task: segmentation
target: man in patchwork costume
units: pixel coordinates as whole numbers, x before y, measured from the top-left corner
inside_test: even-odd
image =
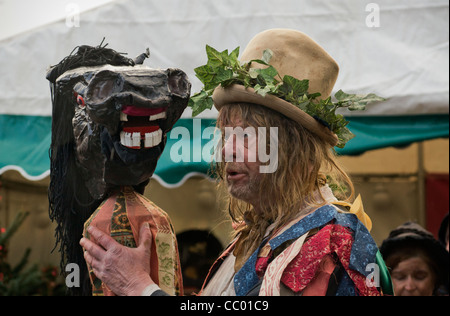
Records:
[[[244,145],[244,162],[238,162],[239,150],[235,143],[227,152],[228,140],[224,146],[224,156],[232,155],[219,169],[230,194],[230,216],[238,223],[243,223],[237,230],[235,240],[213,267],[202,291],[202,295],[379,295],[384,292],[370,274],[373,270],[385,272],[377,247],[370,234],[371,222],[363,210],[360,196],[352,204],[338,201],[329,186],[344,185],[353,196],[353,187],[351,181],[335,160],[332,147],[345,145],[347,130],[333,127],[329,117],[314,109],[313,103],[325,108],[331,103],[328,99],[338,75],[338,65],[329,54],[309,37],[298,31],[282,29],[274,29],[260,33],[251,40],[241,57],[244,62],[252,61],[251,68],[263,69],[257,75],[265,76],[274,68],[282,80],[282,91],[295,78],[297,83],[309,81],[307,94],[295,96],[294,88],[282,99],[279,95],[258,93],[259,86],[247,87],[237,84],[216,87],[213,96],[214,103],[219,112],[218,127],[223,129],[230,126],[278,128],[278,168],[274,173],[258,173],[259,162],[247,162]],[[267,66],[257,61],[268,51],[272,56]],[[384,280],[389,284],[386,274]]]
[[[224,296],[329,295],[333,296],[350,295],[376,296],[393,294],[390,279],[375,243],[370,234],[371,221],[364,212],[360,196],[353,201],[354,190],[350,179],[336,162],[333,146],[343,147],[352,136],[343,117],[335,113],[336,108],[363,109],[368,102],[383,100],[375,95],[351,95],[340,91],[335,95],[339,102],[333,103],[329,97],[338,75],[338,65],[326,51],[310,38],[301,32],[285,29],[273,29],[255,35],[238,61],[239,50],[220,53],[207,46],[208,64],[196,69],[197,75],[206,88],[191,98],[191,105],[195,114],[212,102],[219,111],[217,126],[222,132],[222,158],[216,169],[229,194],[229,214],[236,228],[235,238],[212,267],[200,294],[207,296]],[[133,284],[116,285],[126,294],[137,294],[136,289],[142,290],[141,295],[166,295],[149,277]],[[267,168],[270,161],[262,158],[275,143],[277,150],[275,168]],[[234,130],[238,128],[247,132],[227,135],[227,128]],[[339,202],[331,188],[345,196]]]

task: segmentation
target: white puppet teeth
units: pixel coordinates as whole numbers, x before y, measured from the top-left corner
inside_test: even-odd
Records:
[[[127,114],[123,113],[125,112],[120,112],[120,121],[128,121],[128,117]]]
[[[121,131],[120,136],[120,143],[124,146],[130,148],[137,149],[141,149],[141,134],[138,132],[130,133]],[[156,146],[160,144],[162,140],[162,131],[163,130],[159,129],[151,133],[145,133],[145,137],[143,142],[144,144],[144,148],[151,148]]]
[[[162,131],[163,130],[159,129],[157,131],[150,133],[146,133],[145,136],[144,146],[145,148],[149,148],[154,147],[160,144],[162,140]]]
[[[149,117],[149,121],[152,121],[160,119],[165,119],[166,117],[166,113],[165,111],[154,115],[152,115]]]
[[[162,131],[160,128],[153,132],[147,133],[143,132],[139,132],[139,127],[134,128],[130,128],[130,125],[125,125],[135,121],[134,119],[130,119],[129,115],[123,112],[120,112],[120,122],[130,122],[128,123],[124,123],[123,127],[127,126],[129,131],[128,132],[122,131],[120,133],[120,142],[123,146],[134,149],[149,148],[155,147],[161,143],[162,139]],[[148,121],[154,121],[166,118],[166,110],[162,112],[148,116]]]

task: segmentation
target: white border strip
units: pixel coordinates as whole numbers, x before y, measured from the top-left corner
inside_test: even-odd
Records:
[[[196,177],[202,177],[213,182],[215,181],[205,174],[200,172],[190,172],[183,176],[183,178],[178,182],[174,184],[170,184],[165,181],[158,175],[154,174],[151,178],[157,181],[161,185],[166,188],[177,188],[183,185],[189,178]],[[32,181],[37,181],[42,180],[50,175],[50,170],[46,171],[40,175],[36,176],[32,176],[27,173],[22,167],[14,165],[9,165],[0,169],[0,175],[4,173],[11,170],[19,172],[25,179]]]
[[[174,184],[170,184],[166,182],[159,176],[155,174],[150,179],[154,179],[164,187],[167,188],[177,188],[183,185],[189,178],[199,176],[209,180],[213,182],[213,181],[215,181],[205,174],[200,172],[190,172],[183,176],[183,178],[178,182]]]
[[[18,172],[26,179],[32,181],[37,181],[42,180],[48,176],[50,175],[50,170],[46,170],[45,172],[40,175],[36,176],[32,176],[27,173],[22,167],[14,165],[8,165],[0,169],[0,175],[7,171],[13,170]]]

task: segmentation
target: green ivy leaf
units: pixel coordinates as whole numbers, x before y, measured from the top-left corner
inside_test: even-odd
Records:
[[[373,102],[385,101],[385,99],[378,96],[372,93],[365,95],[352,94],[348,94],[340,90],[335,94],[335,98],[343,105],[340,107],[348,107],[348,109],[352,111],[359,110],[365,110],[366,105]]]
[[[231,67],[233,68],[240,67],[240,61],[238,59],[239,55],[240,47],[238,47],[232,51],[229,56],[230,64]]]
[[[208,45],[206,45],[206,51],[208,59],[208,61],[207,65],[208,65],[214,68],[219,67],[221,67],[224,63],[224,62],[223,58],[226,53],[227,58],[228,56],[228,52],[227,50],[221,53],[212,47]]]
[[[205,65],[194,69],[196,75],[199,79],[204,85],[206,90],[212,89],[213,88],[217,86],[217,82],[216,77],[217,77],[217,73],[215,69],[208,65]]]
[[[273,56],[273,51],[269,49],[267,49],[263,51],[263,55],[261,59],[254,59],[247,63],[247,67],[250,68],[250,66],[253,62],[268,66],[270,66],[270,61]]]
[[[234,74],[232,70],[230,69],[218,69],[217,71],[217,75],[215,79],[216,82],[219,83],[223,83],[233,79]]]
[[[271,59],[272,59],[273,55],[273,51],[269,49],[265,49],[263,53],[262,60],[263,61],[268,64],[269,64]]]
[[[281,85],[280,86],[278,90],[280,94],[283,94],[288,97],[289,100],[286,101],[290,101],[296,97],[305,95],[306,94],[309,87],[309,80],[305,79],[306,80],[300,80],[286,74],[283,78],[283,84]]]
[[[342,129],[341,129],[338,135],[338,144],[335,146],[339,148],[344,148],[345,144],[350,140],[356,136],[347,128],[345,127]]]
[[[263,69],[259,69],[257,70],[259,73],[264,79],[267,84],[272,83],[273,83],[277,80],[274,78],[278,75],[278,71],[272,66],[268,66],[270,67]]]
[[[201,113],[202,112],[207,109],[211,109],[213,105],[213,101],[210,95],[206,91],[202,90],[202,91],[192,96],[189,101],[188,106],[191,107],[192,111],[192,116],[194,117]]]
[[[271,88],[269,87],[271,86],[264,86],[266,87],[260,86],[258,83],[254,88],[257,93],[262,96],[265,97],[267,93],[269,93]]]

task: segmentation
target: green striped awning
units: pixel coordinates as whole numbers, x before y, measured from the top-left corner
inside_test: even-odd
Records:
[[[438,115],[397,116],[391,117],[382,116],[348,117],[350,130],[357,136],[346,144],[345,149],[336,149],[339,155],[358,155],[370,150],[393,146],[397,147],[406,146],[414,142],[437,138],[449,137],[449,114]],[[17,170],[26,178],[30,180],[38,180],[46,177],[49,173],[49,157],[48,153],[51,139],[51,117],[40,116],[0,115],[0,174],[8,170]],[[159,182],[168,187],[180,185],[186,179],[193,175],[207,175],[210,168],[210,162],[204,160],[201,154],[203,148],[210,140],[210,133],[203,133],[207,128],[214,127],[215,119],[180,119],[168,137],[166,148],[159,161],[154,176]],[[182,129],[186,134],[178,133]],[[182,153],[184,158],[180,159]]]

